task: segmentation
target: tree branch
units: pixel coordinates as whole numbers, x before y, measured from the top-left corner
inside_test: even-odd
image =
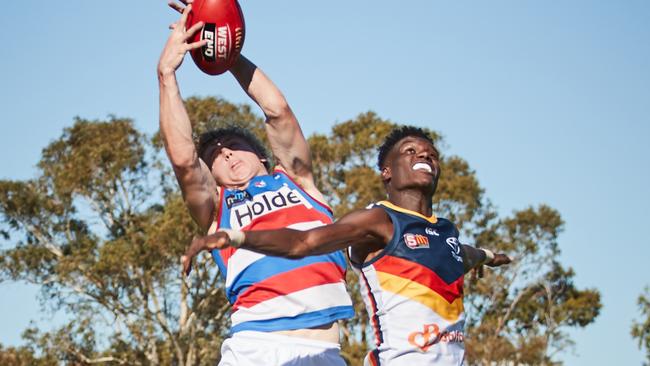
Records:
[[[112,362],[116,362],[121,365],[127,364],[126,360],[121,359],[111,356],[107,356],[91,359],[75,348],[72,345],[68,344],[66,349],[77,357],[83,362],[89,364],[95,364]]]
[[[31,232],[44,247],[58,258],[61,258],[64,254],[58,245],[52,243],[49,239],[49,235],[44,234],[41,230],[34,225],[23,223],[27,231]]]
[[[163,330],[167,335],[171,341],[174,346],[178,359],[180,365],[184,365],[184,355],[176,337],[170,329],[169,324],[165,316],[161,310],[158,298],[154,288],[149,283],[148,290],[151,295],[151,297],[154,307],[154,313],[158,322]]]

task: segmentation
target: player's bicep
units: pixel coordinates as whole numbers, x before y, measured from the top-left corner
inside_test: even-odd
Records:
[[[266,128],[267,134],[271,148],[277,164],[289,174],[294,179],[298,181],[306,179],[312,179],[312,165],[310,149],[294,114],[287,105],[287,110],[276,117],[267,119]]]
[[[364,243],[369,239],[381,241],[385,241],[385,235],[382,223],[387,220],[387,215],[380,209],[373,209],[369,210],[359,210],[351,212],[343,217],[335,223],[318,228],[307,233],[305,240],[307,251],[314,253],[325,253]]]
[[[196,165],[189,169],[173,168],[181,189],[185,203],[195,221],[205,230],[209,228],[213,221],[217,213],[218,205],[218,191],[216,183],[205,164],[198,160]]]

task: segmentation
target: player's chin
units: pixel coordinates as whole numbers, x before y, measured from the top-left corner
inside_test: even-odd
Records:
[[[250,169],[241,168],[234,171],[232,173],[231,178],[234,183],[238,184],[245,183],[251,180],[255,176],[254,172]]]
[[[409,183],[407,188],[414,189],[425,191],[431,191],[434,189],[435,185],[433,180],[431,179],[427,180],[423,179],[417,179],[419,180],[414,180]]]
[[[435,178],[432,174],[423,172],[419,172],[413,179],[414,184],[425,187],[429,186],[433,186],[434,182],[435,182]]]

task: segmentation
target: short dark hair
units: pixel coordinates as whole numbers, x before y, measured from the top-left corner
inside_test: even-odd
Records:
[[[435,147],[434,142],[430,134],[420,128],[413,126],[404,125],[404,126],[395,127],[387,136],[382,145],[378,149],[378,166],[380,170],[384,167],[385,161],[390,151],[395,145],[399,141],[406,137],[415,137],[424,139],[431,143]]]
[[[233,126],[235,125],[212,130],[203,133],[199,136],[198,149],[198,156],[208,164],[209,164],[209,157],[204,156],[208,147],[214,143],[227,138],[234,137],[240,138],[250,145],[258,156],[267,170],[270,171],[271,167],[271,160],[265,147],[261,141],[253,134],[249,131],[238,126]]]

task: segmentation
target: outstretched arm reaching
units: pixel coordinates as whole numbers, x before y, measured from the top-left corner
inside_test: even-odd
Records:
[[[187,275],[190,271],[193,257],[204,250],[222,249],[228,247],[242,248],[270,255],[297,258],[328,253],[343,249],[347,247],[372,243],[386,245],[391,239],[393,235],[393,226],[390,219],[383,209],[379,208],[353,211],[334,223],[305,231],[286,229],[251,231],[244,232],[231,230],[218,231],[212,234],[194,239],[182,259],[184,271]],[[503,254],[493,254],[489,251],[462,245],[461,249],[465,267],[465,272],[484,264],[492,267],[510,263],[510,258]]]
[[[310,151],[297,119],[284,96],[278,88],[264,72],[241,54],[237,61],[230,71],[250,98],[258,104],[264,113],[266,120],[265,126],[272,152],[279,166],[306,191],[320,201],[324,200],[314,183],[312,172],[312,164]]]
[[[473,269],[485,264],[491,267],[495,267],[510,263],[511,259],[507,255],[500,253],[494,253],[489,250],[477,248],[463,244],[461,246],[461,250],[465,272],[466,273]]]
[[[193,257],[203,250],[221,249],[227,247],[238,247],[255,251],[269,255],[282,256],[290,258],[301,258],[305,256],[323,254],[343,249],[347,247],[365,243],[370,239],[374,242],[388,243],[393,233],[392,224],[385,211],[379,208],[353,211],[334,223],[305,231],[289,229],[267,230],[241,232],[237,231],[220,231],[210,235],[194,239],[182,259],[185,273],[189,273]]]
[[[158,65],[158,71],[160,107],[160,129],[166,151],[183,194],[186,203],[193,218],[203,229],[207,230],[212,222],[218,202],[216,184],[208,168],[199,158],[192,137],[192,127],[180,93],[175,74],[185,55],[188,51],[205,45],[205,40],[192,43],[187,42],[203,25],[201,21],[186,30],[186,23],[191,4],[183,9],[176,9],[182,12],[180,19],[170,27],[172,31],[161,54]]]

